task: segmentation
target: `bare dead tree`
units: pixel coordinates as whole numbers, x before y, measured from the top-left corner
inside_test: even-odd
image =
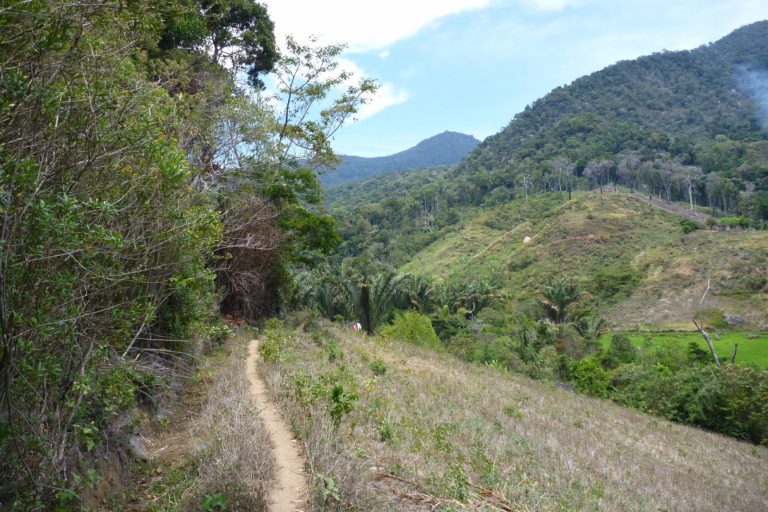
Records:
[[[576,166],[569,158],[565,157],[555,159],[551,162],[551,166],[556,173],[558,192],[562,192],[561,176],[565,175],[566,186],[568,194],[568,199],[571,201],[573,175]]]
[[[720,368],[721,364],[717,355],[710,337],[708,333],[704,329],[704,322],[695,318],[692,320],[697,329],[707,343],[716,365]],[[702,305],[706,296],[710,289],[711,277],[708,277],[707,282],[707,286],[699,302],[700,307]],[[733,356],[735,359],[735,350]]]

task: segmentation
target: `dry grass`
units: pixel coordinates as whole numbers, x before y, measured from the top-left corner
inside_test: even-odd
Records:
[[[711,279],[711,289],[706,298],[705,307],[727,313],[737,313],[751,326],[767,330],[768,290],[764,280],[768,272],[768,237],[765,232],[727,232],[697,231],[673,244],[648,250],[636,256],[634,263],[646,275],[631,296],[606,314],[615,324],[628,329],[651,330],[660,327],[670,329],[694,330],[691,320],[700,308],[699,301],[706,287],[707,279]]]
[[[370,476],[371,472],[376,470],[375,461],[357,451],[356,444],[342,424],[340,429],[335,428],[321,397],[314,404],[302,405],[295,395],[295,375],[304,373],[305,364],[310,374],[317,375],[327,369],[310,363],[323,357],[318,346],[307,339],[288,334],[289,347],[283,355],[292,354],[296,356],[306,344],[313,352],[304,354],[312,359],[306,362],[303,357],[291,357],[278,364],[264,364],[264,373],[269,390],[298,439],[302,440],[302,448],[308,465],[307,470],[308,483],[311,488],[310,506],[314,510],[346,509],[345,505],[350,503],[360,510],[402,510],[387,493],[378,491]]]
[[[297,335],[290,343],[282,362],[267,366],[268,383],[303,441],[313,474],[333,478],[339,502],[317,484],[315,509],[396,510],[600,510],[759,511],[768,503],[768,449],[675,424],[603,401],[579,396],[544,383],[461,361],[405,344],[367,339],[323,323],[310,334]],[[309,406],[297,400],[296,374],[317,383],[340,382],[360,395],[356,408],[335,432],[327,412],[327,399],[322,396]],[[343,358],[331,362],[322,346],[335,339]],[[385,363],[386,373],[376,376],[369,365],[374,359]]]
[[[138,468],[133,496],[121,496],[112,502],[115,509],[154,511],[177,511],[200,510],[205,499],[220,495],[228,511],[267,511],[265,498],[273,477],[275,462],[272,457],[270,441],[251,401],[250,389],[245,370],[247,339],[243,334],[230,342],[217,356],[207,359],[199,370],[197,382],[190,386],[167,425],[155,425],[145,431],[142,437],[149,453],[149,461]]]
[[[196,447],[197,454],[200,495],[221,492],[225,497],[227,510],[240,510],[247,511],[266,510],[265,498],[274,474],[274,461],[271,454],[271,442],[252,402],[249,383],[246,377],[245,367],[247,340],[241,336],[232,345],[232,351],[225,366],[219,372],[215,382],[210,389],[207,403],[200,417],[201,429],[205,434]]]

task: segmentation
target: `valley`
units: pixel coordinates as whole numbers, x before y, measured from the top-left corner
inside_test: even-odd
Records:
[[[529,2],[418,3],[389,24],[380,11],[376,23],[399,36],[370,45],[325,43],[325,36],[289,37],[271,18],[284,4],[251,0],[191,0],[76,3],[53,0],[0,6],[0,509],[14,512],[84,510],[137,512],[292,511],[760,511],[768,499],[768,20],[753,21],[698,47],[603,61],[605,41],[653,40],[623,30],[565,64],[554,45],[547,87],[514,110],[505,90],[533,79],[524,66],[484,60],[486,53],[529,53],[534,40],[555,44],[572,34],[550,32],[571,14],[588,15],[597,4]],[[332,12],[337,32],[364,22],[359,13],[309,3],[287,18],[315,21]],[[336,153],[342,125],[356,129],[359,147],[388,148],[389,156],[364,157]],[[598,62],[560,86],[563,70],[588,56]],[[531,12],[540,32],[511,30],[520,16]],[[491,132],[481,111],[507,116],[503,128]],[[434,126],[446,113],[466,128],[463,133]],[[494,25],[504,12],[504,35],[463,31]],[[376,140],[375,121],[389,122],[389,140]],[[365,76],[363,66],[389,74],[382,81]],[[433,114],[419,118],[415,108],[426,104]],[[408,88],[429,78],[429,89]]]

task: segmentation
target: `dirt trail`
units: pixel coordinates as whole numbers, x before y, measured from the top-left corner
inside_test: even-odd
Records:
[[[269,498],[269,512],[296,512],[304,509],[309,494],[304,473],[304,460],[301,454],[297,443],[288,426],[282,418],[276,406],[268,396],[265,384],[257,372],[256,367],[259,360],[258,348],[259,340],[252,340],[249,345],[248,359],[246,363],[246,372],[251,388],[251,395],[261,418],[274,445],[273,454],[276,461],[275,483]]]

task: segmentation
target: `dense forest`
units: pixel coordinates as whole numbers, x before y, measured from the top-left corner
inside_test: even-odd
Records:
[[[485,141],[458,167],[455,176],[464,178],[472,191],[472,202],[476,204],[500,196],[513,196],[536,191],[562,190],[571,175],[588,180],[593,187],[614,181],[671,200],[683,200],[714,209],[719,215],[742,215],[759,228],[768,218],[768,146],[765,141],[768,70],[765,49],[768,39],[768,22],[763,21],[741,28],[715,43],[689,51],[664,52],[616,64],[556,89],[518,113],[505,129]]]
[[[76,508],[79,492],[94,476],[93,457],[104,443],[119,438],[131,424],[132,404],[149,399],[205,346],[225,334],[218,311],[248,320],[279,311],[289,264],[332,245],[337,236],[331,218],[321,213],[321,191],[313,167],[335,162],[328,138],[376,88],[370,79],[352,83],[348,74],[336,68],[342,46],[320,46],[289,39],[280,52],[266,7],[249,0],[181,0],[170,2],[5,2],[0,8],[0,305],[2,387],[0,391],[0,503],[4,509]],[[265,90],[265,76],[276,86]]]

